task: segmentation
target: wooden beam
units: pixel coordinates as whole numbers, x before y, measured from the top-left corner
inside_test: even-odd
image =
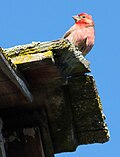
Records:
[[[30,127],[26,128],[23,128],[15,129],[7,131],[6,132],[5,140],[6,139],[5,145],[6,149],[6,154],[10,157],[34,157],[32,156],[37,157],[45,157],[44,150],[42,143],[40,131],[38,127]]]
[[[9,79],[10,77],[10,79],[17,87],[22,93],[29,102],[32,102],[33,101],[33,97],[28,88],[26,84],[25,80],[22,75],[21,73],[16,70],[16,72],[12,67],[9,63],[7,59],[5,57],[3,53],[3,51],[0,47],[0,67],[1,69],[5,74]]]
[[[6,155],[4,145],[4,141],[2,133],[3,123],[1,117],[0,120],[0,157],[6,157]]]
[[[61,72],[62,76],[66,77],[72,75],[76,73],[83,73],[90,72],[89,64],[90,64],[83,56],[81,52],[77,49],[71,43],[64,39],[62,39],[58,40],[49,42],[34,42],[30,44],[22,45],[7,49],[4,49],[4,55],[11,60],[12,63],[19,66],[23,71],[24,67],[25,69],[30,68],[34,68],[32,67],[37,65],[34,63],[41,64],[44,62],[42,61],[48,61],[48,67],[49,65],[49,60],[51,60],[55,66],[59,67],[58,68]]]
[[[1,115],[2,119],[6,122],[6,129],[4,126],[5,132],[7,129],[7,124],[11,129],[15,128],[19,136],[20,131],[19,128],[21,128],[19,124],[23,125],[28,124],[23,128],[30,128],[36,126],[40,128],[41,138],[43,142],[43,146],[44,150],[48,156],[53,156],[53,152],[58,153],[68,151],[74,151],[78,145],[93,143],[101,143],[109,141],[109,134],[108,129],[106,125],[99,96],[96,88],[94,78],[91,76],[84,74],[90,71],[89,67],[89,63],[75,47],[66,40],[56,40],[58,41],[45,42],[41,43],[37,42],[30,44],[16,47],[4,50],[1,54],[1,65],[3,72],[5,68],[5,74],[11,76],[8,76],[13,82],[18,81],[15,76],[20,76],[17,72],[16,67],[18,67],[22,73],[29,82],[34,98],[33,106],[38,105],[36,110],[44,108],[46,113],[43,111],[39,112],[35,112],[35,116],[32,117],[31,112],[27,120],[27,112],[23,118],[20,110],[18,115],[16,111],[9,112],[5,109],[6,114],[5,115],[1,109]],[[25,148],[22,145],[18,146],[18,152],[22,153],[21,148]],[[11,152],[11,146],[14,154],[14,147],[16,143],[12,146],[10,142],[9,147]],[[18,141],[20,139],[13,131],[13,136],[14,134]],[[61,73],[60,77],[56,77],[58,72],[62,72]],[[18,83],[18,88],[20,88],[22,84]],[[67,78],[66,84],[65,82],[63,78]],[[28,145],[26,149],[31,148],[31,144],[29,148]],[[12,117],[12,123],[9,122]],[[10,59],[12,63],[8,63]],[[13,70],[12,75],[10,72]],[[27,94],[24,90],[23,93]],[[20,144],[17,140],[18,145]],[[7,114],[10,113],[10,116]],[[12,65],[14,66],[12,69]]]
[[[81,74],[90,72],[89,64],[90,65],[89,61],[87,61],[84,57],[81,52],[72,45],[69,45],[71,46],[67,49],[64,49],[64,51],[60,50],[56,50],[55,53],[55,62],[57,66],[61,71],[62,74],[65,78],[70,76],[73,75],[71,76],[78,74],[80,75]]]
[[[44,157],[54,157],[54,149],[50,133],[49,126],[48,122],[47,115],[45,108],[40,109],[36,108],[38,109],[30,109],[32,110],[25,109],[15,110],[7,109],[0,111],[0,114],[3,119],[4,126],[3,131],[4,138],[6,139],[5,144],[6,142],[7,154],[8,152],[10,156],[14,156],[16,155],[18,157],[20,156],[17,154],[21,153],[21,155],[22,157],[26,154],[30,155],[29,153],[32,145],[33,149],[32,153],[36,153],[35,154],[31,154],[35,157],[39,157],[37,156],[43,154],[46,156]],[[28,140],[27,144],[24,139],[27,138]],[[26,137],[26,135],[30,135],[31,132],[31,137]],[[40,137],[36,136],[35,135],[36,132],[39,136]],[[21,149],[23,149],[23,152],[21,152],[20,153]],[[41,154],[40,151],[39,152],[40,149],[38,148],[41,148]],[[39,138],[38,140],[34,138]],[[24,144],[24,150],[23,148],[22,144],[23,146]],[[16,153],[14,150],[16,150],[17,149]],[[27,151],[28,148],[28,153]],[[23,133],[24,131],[24,135]],[[44,148],[44,152],[43,150]]]
[[[42,136],[41,136],[43,144],[44,149],[45,157],[54,157],[54,147],[52,142],[49,126],[48,121],[47,117],[48,118],[47,114],[45,110],[46,109],[41,109],[39,112],[37,111],[34,113],[37,119],[39,119],[39,125],[40,131]]]
[[[73,115],[74,123],[76,130],[77,135],[78,145],[94,143],[103,143],[109,141],[110,135],[109,137],[109,132],[107,126],[107,125],[105,122],[105,117],[103,113],[102,106],[100,99],[93,76],[86,75],[74,77],[69,79],[68,81],[69,97],[71,102],[71,106]]]

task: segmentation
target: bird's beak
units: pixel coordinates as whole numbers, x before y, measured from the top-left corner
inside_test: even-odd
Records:
[[[81,18],[77,15],[71,17],[76,21],[79,21],[80,19]]]

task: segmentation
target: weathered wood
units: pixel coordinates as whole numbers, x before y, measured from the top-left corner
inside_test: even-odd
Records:
[[[34,157],[32,156],[37,157],[45,157],[44,151],[43,148],[41,139],[41,135],[38,127],[33,127],[29,128],[21,128],[13,130],[10,130],[5,133],[4,137],[6,142],[5,143],[6,150],[7,154],[8,157]]]
[[[55,153],[65,152],[70,151],[74,151],[78,145],[92,143],[103,143],[108,141],[109,140],[109,136],[108,129],[105,122],[104,121],[104,117],[100,100],[95,84],[94,80],[92,76],[84,75],[79,75],[81,76],[70,77],[68,80],[68,84],[65,85],[61,88],[57,82],[52,83],[46,87],[46,90],[48,93],[47,101],[48,99],[47,110],[49,123],[51,134],[52,139]]]
[[[45,109],[41,109],[38,113],[38,111],[35,112],[35,114],[38,120],[40,121],[38,127],[39,125],[40,131],[42,136],[41,136],[43,144],[44,149],[45,157],[54,157],[54,147],[51,137],[50,128],[49,130],[48,116]]]
[[[3,90],[0,90],[0,96],[7,95],[13,93],[18,93],[19,91],[19,89],[15,88],[14,87],[16,86],[11,86],[11,84],[10,80],[8,80],[0,82],[0,88]]]
[[[10,80],[3,72],[0,68],[0,83],[6,81]]]
[[[30,107],[30,103],[29,105],[28,100],[27,102],[25,98],[24,100],[24,96],[20,93],[8,93],[10,94],[0,95],[0,109],[4,108],[13,107]]]
[[[67,41],[64,39],[60,39],[62,40],[58,40],[49,42],[42,42],[44,43],[38,42],[33,42],[32,44],[28,44],[11,48],[9,49],[4,49],[4,54],[8,60],[10,60],[12,64],[19,65],[19,69],[20,68],[23,70],[27,68],[34,68],[32,67],[37,65],[35,64],[42,64],[42,63],[45,59],[46,63],[51,60],[61,71],[62,75],[66,77],[74,73],[81,73],[88,72],[90,71],[89,67],[89,63],[82,55],[80,51],[79,51],[72,45]]]
[[[18,88],[26,98],[28,101],[32,102],[33,100],[32,94],[30,92],[27,86],[26,85],[25,81],[23,80],[22,73],[21,75],[19,71],[19,75],[17,71],[17,74],[14,69],[13,71],[13,69],[9,63],[8,60],[7,61],[3,54],[3,50],[1,48],[0,51],[0,67],[2,71],[6,74],[9,79],[10,77],[10,79]]]
[[[72,45],[68,48],[70,49],[65,49],[64,51],[58,50],[59,51],[55,51],[55,58],[54,56],[55,62],[57,66],[61,71],[62,74],[65,78],[75,74],[75,75],[77,74],[86,73],[90,72],[89,64],[90,64],[83,56],[81,52]]]
[[[0,119],[0,157],[6,157],[6,155],[4,145],[4,141],[2,133],[3,126],[3,122],[1,118]]]
[[[60,80],[57,80],[52,82],[48,85],[46,85],[47,98],[46,103],[46,107],[48,118],[49,125],[51,134],[51,136],[54,148],[54,152],[57,153],[67,151],[72,151],[76,149],[77,145],[77,141],[76,134],[73,122],[73,118],[71,110],[70,103],[68,96],[68,92],[70,92],[66,90],[66,85],[62,87],[59,81]]]
[[[109,136],[108,129],[105,122],[104,123],[105,117],[102,110],[102,105],[96,87],[95,82],[92,76],[82,75],[84,76],[79,76],[74,78],[70,78],[68,81],[68,85],[70,96],[71,106],[73,114],[74,124],[75,126],[79,144],[98,143],[103,143],[109,140]]]
[[[8,57],[13,58],[18,56],[19,57],[23,55],[23,56],[25,55],[31,55],[29,54],[33,55],[39,53],[37,54],[41,53],[41,56],[43,52],[43,58],[47,58],[51,57],[48,55],[50,54],[44,55],[44,52],[55,50],[61,50],[66,49],[70,47],[70,43],[63,39],[62,40],[58,40],[46,42],[33,42],[30,44],[23,45],[17,46],[10,48],[4,49],[4,54]],[[13,61],[14,64],[21,64],[25,62],[26,64],[27,60],[25,61],[23,61],[19,60],[22,62],[16,63]],[[42,58],[39,58],[39,60],[41,59],[42,61]],[[28,57],[29,60],[29,56]]]
[[[50,133],[49,126],[47,118],[47,116],[46,112],[44,108],[38,109],[30,109],[32,110],[24,109],[16,109],[12,108],[14,109],[6,109],[1,111],[0,114],[3,117],[4,125],[5,123],[3,131],[5,139],[6,138],[6,134],[9,134],[10,131],[14,132],[15,130],[19,131],[19,128],[21,128],[20,131],[23,128],[27,128],[37,126],[39,128],[41,135],[42,145],[44,149],[44,151],[45,157],[54,157],[54,150],[52,141]],[[6,143],[8,143],[7,140]],[[11,144],[10,142],[9,144]]]
[[[64,85],[60,83],[62,83],[59,79],[55,81],[55,80],[48,82],[39,88],[38,87],[38,92],[42,88],[41,92],[46,91],[44,94],[44,104],[40,108],[44,106],[47,112],[47,115],[43,112],[36,109],[35,113],[31,110],[17,110],[19,111],[13,110],[6,110],[8,109],[1,110],[0,114],[3,120],[5,125],[4,130],[9,130],[10,128],[29,127],[36,125],[40,128],[43,142],[44,149],[46,153],[44,154],[47,156],[52,155],[53,152],[56,153],[71,151],[74,151],[78,145],[92,143],[103,143],[108,141],[109,139],[108,129],[104,121],[104,116],[102,112],[102,108],[101,104],[95,84],[94,80],[92,76],[84,75],[80,76],[72,77],[68,79],[68,84]],[[46,122],[48,118],[48,123]],[[50,135],[48,134],[50,130]]]
[[[46,42],[33,42],[35,43],[15,47],[8,49],[1,50],[1,63],[0,63],[2,71],[10,79],[6,80],[2,75],[0,85],[1,87],[5,86],[3,91],[0,92],[0,96],[1,100],[0,105],[1,106],[7,102],[9,108],[0,109],[0,114],[4,123],[4,129],[3,127],[4,137],[9,140],[6,142],[6,150],[11,157],[28,155],[37,157],[39,153],[46,157],[53,157],[55,153],[74,151],[78,145],[92,143],[100,143],[107,142],[109,139],[108,129],[106,125],[99,96],[97,91],[93,77],[83,74],[90,71],[89,67],[89,63],[82,55],[72,44],[62,38],[61,40]],[[34,139],[28,138],[29,143],[25,143],[26,136],[23,132],[23,128],[32,130],[33,132],[36,131],[36,135]],[[25,79],[24,83],[29,85],[32,94],[31,94],[29,90],[21,89],[22,85],[17,77],[23,80],[20,74],[22,74]],[[25,103],[20,94],[19,91],[31,100],[31,96],[32,95],[34,98],[32,103],[28,103],[26,108]],[[30,154],[26,151],[35,145],[37,145]],[[14,84],[11,89],[7,91],[6,89],[11,86],[11,82],[8,80],[12,80]],[[10,144],[11,136],[14,140]],[[19,105],[20,109],[16,108],[16,104]],[[10,108],[11,104],[15,107],[14,108]],[[40,152],[41,148],[45,153]],[[7,101],[5,101],[4,96],[6,96]],[[15,148],[17,152],[13,152]],[[27,96],[28,92],[31,95]],[[42,143],[43,148],[42,148],[40,143]],[[39,132],[41,137],[39,139]],[[7,85],[3,82],[6,81]],[[17,87],[18,91],[16,90],[15,87]],[[8,102],[10,98],[11,102]],[[19,100],[18,104],[16,100]],[[12,95],[9,93],[13,92]]]

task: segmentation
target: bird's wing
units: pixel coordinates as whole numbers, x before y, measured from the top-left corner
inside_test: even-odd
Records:
[[[74,26],[73,26],[64,34],[63,38],[65,38],[69,36],[72,32],[76,30]]]
[[[80,41],[82,42],[80,42],[78,47],[81,52],[83,52],[86,48],[86,46],[87,38],[84,39]]]

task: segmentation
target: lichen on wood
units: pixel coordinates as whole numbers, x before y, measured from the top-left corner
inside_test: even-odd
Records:
[[[66,76],[65,77],[70,75],[74,73],[81,73],[88,72],[90,71],[89,66],[89,62],[82,56],[81,52],[74,47],[71,43],[64,39],[60,39],[62,40],[58,40],[49,42],[33,42],[33,43],[20,46],[16,46],[12,48],[4,49],[3,50],[4,55],[11,63],[11,64],[20,66],[22,69],[22,64],[26,64],[26,68],[27,68],[27,64],[25,63],[35,62],[42,63],[45,59],[47,64],[47,59],[50,59],[61,71],[62,75]],[[28,66],[29,68],[29,63]]]
[[[41,141],[45,152],[46,157],[53,156],[54,153],[58,153],[62,152],[73,151],[77,148],[78,145],[94,143],[103,143],[109,141],[109,134],[107,126],[105,122],[105,117],[102,110],[102,106],[95,83],[94,77],[85,73],[90,72],[89,63],[83,56],[80,51],[76,48],[68,41],[64,39],[54,41],[46,42],[35,42],[28,44],[6,49],[1,49],[1,54],[5,59],[15,74],[24,78],[25,78],[25,84],[28,84],[30,90],[34,100],[30,103],[27,102],[27,105],[19,95],[17,96],[18,101],[14,100],[13,93],[10,96],[11,100],[8,105],[7,94],[2,95],[4,104],[7,104],[8,106],[0,110],[1,115],[5,124],[4,129],[8,133],[14,130],[21,134],[22,129],[22,136],[24,132],[31,142],[32,146],[32,140],[36,140],[34,144],[39,143],[39,140]],[[12,86],[11,91],[16,94],[16,89],[10,81],[13,79],[13,83],[15,83],[13,77],[9,77],[7,71],[4,71],[3,66],[5,64],[1,64],[2,68],[2,72],[10,79],[4,83],[0,83],[0,88],[7,84],[6,88]],[[28,128],[32,128],[37,126],[37,138],[31,138],[28,134]],[[19,147],[19,151],[21,149],[22,143],[13,143],[13,147]],[[20,108],[17,108],[15,105],[19,103],[17,102],[19,101]],[[13,110],[9,106],[14,103]],[[18,90],[17,91],[19,93],[20,86],[17,86]],[[23,133],[23,128],[27,128],[27,133],[25,129]],[[2,77],[4,78],[0,77],[2,80],[7,78]],[[28,146],[26,142],[26,147],[28,150]],[[40,131],[40,139],[38,137]],[[21,89],[22,94],[26,94],[22,91]],[[2,59],[2,63],[4,63]],[[3,91],[6,92],[7,90]]]
[[[105,117],[102,110],[102,105],[96,87],[95,82],[92,76],[84,75],[78,75],[80,76],[76,76],[68,78],[68,84],[64,85],[63,87],[63,91],[64,92],[60,91],[61,87],[55,87],[51,89],[55,90],[51,92],[50,99],[48,96],[48,101],[49,103],[47,107],[48,112],[48,116],[53,144],[54,146],[55,153],[63,152],[67,151],[71,151],[75,150],[78,145],[94,143],[103,143],[108,141],[109,139],[109,134],[108,129],[105,122]],[[52,93],[54,93],[54,96],[52,96]]]

